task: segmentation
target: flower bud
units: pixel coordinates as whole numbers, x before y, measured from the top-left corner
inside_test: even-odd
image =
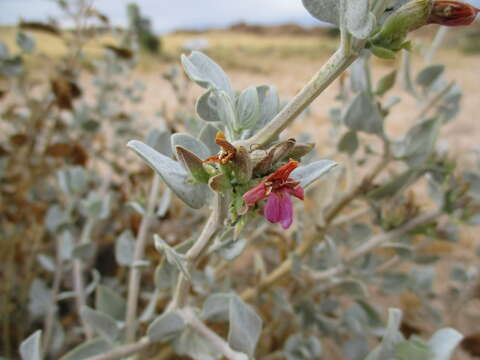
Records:
[[[238,182],[242,184],[248,182],[252,178],[253,165],[248,152],[244,147],[240,146],[236,151],[236,155],[233,161],[232,160],[233,166],[233,170]]]
[[[407,3],[401,7],[390,16],[383,25],[379,32],[370,40],[370,45],[376,47],[387,49],[393,51],[398,51],[404,46],[404,42],[408,33],[421,27],[427,24],[433,5],[433,0],[414,0]]]
[[[433,2],[433,7],[428,20],[428,24],[437,24],[447,26],[464,26],[472,24],[475,20],[477,15],[480,10],[473,6],[464,2],[448,0],[437,0]]]

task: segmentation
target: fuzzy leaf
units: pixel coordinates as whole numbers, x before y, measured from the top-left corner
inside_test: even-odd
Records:
[[[171,158],[173,154],[171,144],[171,135],[169,131],[161,131],[157,129],[152,129],[148,134],[146,138],[145,143],[157,151],[164,155]]]
[[[253,127],[257,122],[259,118],[260,114],[260,107],[258,93],[256,87],[249,87],[242,92],[237,100],[237,104],[236,108],[237,112],[237,119],[236,128],[240,130],[247,129]]]
[[[292,172],[290,177],[295,180],[300,181],[300,185],[304,188],[306,188],[315,181],[321,178],[327,174],[331,170],[339,164],[329,160],[320,160],[304,166],[300,166]]]
[[[91,357],[110,351],[114,347],[109,342],[101,338],[95,338],[91,340],[79,345],[73,349],[63,356],[60,360],[85,360]]]
[[[126,230],[118,237],[115,243],[115,257],[118,264],[122,266],[131,266],[133,261],[134,252],[135,246],[135,240],[130,230]]]
[[[360,131],[368,133],[380,135],[383,134],[383,119],[377,106],[371,96],[367,92],[362,92],[355,97],[348,107],[343,117],[344,124],[351,130],[356,131]]]
[[[206,146],[206,145],[194,137],[190,135],[181,133],[172,134],[171,141],[173,153],[177,155],[177,159],[178,157],[177,150],[177,146],[180,146],[185,149],[193,153],[201,159],[205,159],[209,156],[210,152]]]
[[[375,93],[379,96],[382,96],[391,89],[394,85],[396,80],[397,72],[398,71],[394,70],[386,75],[380,79]]]
[[[132,149],[146,161],[161,177],[177,196],[192,208],[199,209],[205,204],[208,192],[208,189],[206,185],[192,185],[189,181],[190,176],[182,166],[177,162],[161,154],[142,142],[135,140],[128,142],[128,146]]]
[[[347,29],[351,34],[360,39],[365,39],[370,36],[373,31],[376,24],[376,20],[374,15],[370,11],[369,4],[369,0],[348,0],[344,2],[346,7],[345,12],[345,22]]]
[[[338,145],[338,150],[342,152],[344,152],[350,155],[352,155],[357,151],[359,144],[359,142],[357,134],[355,131],[350,131],[346,133],[345,133]]]
[[[423,87],[428,87],[431,85],[441,76],[445,69],[445,65],[430,65],[425,68],[417,75],[416,82],[419,85]]]
[[[108,315],[117,321],[125,321],[126,303],[122,296],[110,288],[103,285],[98,285],[96,291],[95,302],[95,306],[96,310]]]
[[[229,325],[228,342],[233,349],[244,353],[253,358],[257,343],[259,339],[262,327],[262,320],[255,312],[251,306],[246,304],[237,296],[232,296],[230,300],[229,311]]]
[[[218,93],[215,89],[210,89],[210,90],[201,95],[198,99],[196,105],[196,111],[200,118],[208,122],[220,122],[221,120],[218,110],[217,103],[217,99]]]
[[[16,42],[17,44],[23,52],[30,53],[35,49],[35,40],[29,35],[23,32],[18,32],[16,38]]]
[[[80,314],[84,322],[90,325],[95,332],[103,338],[111,342],[116,340],[119,334],[119,329],[114,319],[108,315],[102,312],[98,311],[92,309],[87,306],[83,306],[80,311]]]
[[[214,126],[210,124],[206,124],[201,131],[198,137],[198,138],[202,143],[206,145],[209,150],[209,155],[212,156],[220,151],[220,147],[215,143],[216,135],[217,134],[219,130]]]
[[[212,88],[225,91],[225,92],[233,97],[233,93],[230,82],[228,77],[221,67],[206,55],[197,51],[193,51],[190,56],[182,55],[181,60],[186,73],[191,80],[195,82],[200,86],[204,88]]]
[[[169,246],[165,241],[155,234],[154,239],[155,247],[159,253],[164,253],[166,258],[169,263],[176,266],[183,274],[187,279],[191,281],[191,276],[188,269],[186,260],[183,254],[179,254],[175,249]]]
[[[41,330],[37,330],[20,344],[20,349],[19,349],[22,360],[42,360],[41,345],[41,338],[42,332]]]
[[[202,319],[212,322],[227,322],[229,319],[229,312],[230,302],[232,295],[223,293],[217,293],[209,296],[204,302],[202,311],[201,315]]]
[[[186,326],[185,322],[182,317],[178,314],[174,312],[169,312],[161,315],[154,320],[150,325],[147,330],[147,334],[151,342],[166,341],[170,340],[184,330]]]
[[[463,335],[457,331],[451,328],[445,328],[435,332],[431,338],[428,343],[434,355],[432,360],[450,360],[452,356],[455,349],[461,341],[463,339]]]

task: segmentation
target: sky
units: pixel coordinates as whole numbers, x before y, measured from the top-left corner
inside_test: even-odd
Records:
[[[264,24],[266,25],[293,22],[305,25],[315,25],[315,21],[303,7],[300,0],[137,0],[142,12],[151,18],[156,32],[163,33],[179,29],[199,29],[209,27],[224,27],[242,21],[254,24]],[[7,25],[16,24],[20,18],[27,20],[44,20],[50,15],[59,15],[55,4],[50,0],[0,0],[0,25]],[[113,24],[123,26],[126,22],[126,5],[133,0],[91,0],[96,8],[109,16]],[[480,7],[480,0],[466,0],[469,2]]]

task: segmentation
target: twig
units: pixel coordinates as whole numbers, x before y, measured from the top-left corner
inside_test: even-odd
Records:
[[[436,94],[422,109],[417,117],[417,119],[421,120],[427,115],[429,111],[437,105],[442,99],[451,89],[455,84],[455,82],[451,81],[444,89]]]
[[[272,139],[276,137],[291,123],[300,115],[305,108],[309,105],[341,74],[358,58],[354,50],[351,55],[345,56],[342,49],[338,49],[331,57],[296,96],[276,115],[274,119],[256,134],[247,140],[240,143],[248,148],[253,144],[262,146],[266,144]]]
[[[49,349],[54,326],[55,314],[57,310],[57,294],[59,293],[63,271],[62,266],[62,262],[58,254],[58,249],[57,252],[57,261],[52,289],[51,304],[50,302],[45,321],[44,329],[43,346],[43,351],[46,355]]]
[[[73,277],[75,296],[77,310],[77,314],[79,314],[82,307],[86,305],[85,285],[83,275],[83,265],[81,259],[75,259],[73,263]],[[80,244],[86,244],[90,241],[90,237],[93,227],[95,223],[95,218],[89,217],[83,228],[80,241]],[[90,326],[80,317],[81,322],[87,339],[91,339],[93,336],[93,332]]]
[[[148,347],[151,343],[147,337],[143,337],[136,343],[119,346],[113,350],[100,355],[93,356],[86,359],[87,360],[114,360],[124,358],[142,351]]]
[[[135,245],[135,248],[133,258],[133,263],[130,269],[129,280],[127,305],[126,318],[126,339],[127,343],[135,342],[137,308],[138,306],[138,297],[140,289],[141,275],[141,269],[134,264],[141,260],[144,255],[148,231],[152,222],[154,212],[160,184],[160,176],[155,172],[148,200],[146,212],[143,217],[140,226]]]
[[[213,208],[210,216],[202,231],[194,245],[188,250],[185,256],[187,263],[187,268],[191,268],[202,255],[207,248],[211,240],[218,230],[222,222],[223,210],[223,199],[220,195],[216,194],[213,203]],[[179,276],[177,284],[173,298],[168,307],[169,310],[185,307],[190,287],[190,281],[181,273]]]
[[[448,32],[449,28],[445,26],[440,26],[435,36],[431,46],[425,57],[425,61],[428,66],[432,63],[433,58],[440,47],[446,36]]]

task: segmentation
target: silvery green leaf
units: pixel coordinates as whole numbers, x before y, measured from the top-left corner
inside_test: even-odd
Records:
[[[161,131],[157,129],[152,129],[148,134],[146,138],[145,143],[157,151],[164,155],[168,157],[172,157],[173,153],[170,139],[171,135],[169,131],[165,130]]]
[[[237,122],[237,115],[235,109],[234,103],[231,97],[224,91],[219,91],[217,98],[217,103],[219,115],[222,123],[226,126],[227,130],[227,139],[229,134],[231,139],[234,134],[235,129],[235,125]]]
[[[242,92],[238,98],[236,107],[237,113],[237,119],[236,128],[240,130],[247,129],[252,127],[256,124],[259,119],[260,113],[260,107],[258,93],[256,87],[249,87]]]
[[[350,155],[352,155],[357,151],[359,144],[359,142],[357,134],[355,131],[350,131],[346,133],[345,133],[338,145],[338,149],[340,152],[344,152]]]
[[[88,182],[88,175],[85,170],[85,169],[79,166],[75,166],[67,169],[66,170],[62,170],[57,173],[57,178],[60,186],[63,192],[67,195],[79,195],[85,192],[87,188]]]
[[[17,44],[23,52],[30,53],[35,49],[35,40],[30,36],[23,32],[17,32],[16,38],[16,42]]]
[[[469,276],[466,270],[462,267],[458,265],[455,265],[450,272],[450,279],[454,281],[458,281],[463,283],[467,283],[469,279]]]
[[[193,329],[189,327],[187,327],[178,338],[175,339],[173,346],[176,354],[180,356],[186,356],[195,360],[220,360],[223,354],[219,353],[217,348],[212,345],[212,343],[203,336]]]
[[[271,121],[278,113],[280,110],[280,100],[277,89],[273,86],[262,85],[257,87],[257,90],[260,107],[260,112],[259,119],[254,127],[244,132],[241,136],[245,139],[249,138]]]
[[[9,57],[9,51],[7,45],[2,41],[0,41],[0,60],[1,60],[5,59]]]
[[[450,360],[456,347],[457,347],[463,338],[463,335],[454,329],[450,328],[443,328],[445,329],[438,330],[431,338],[428,343],[434,355],[432,360]]]
[[[346,9],[345,10],[345,24],[348,31],[357,38],[361,39],[365,39],[369,37],[372,33],[376,25],[376,19],[374,15],[370,12],[369,0],[350,0],[345,2]]]
[[[206,55],[197,51],[193,51],[190,56],[182,55],[181,61],[186,73],[191,80],[195,82],[200,86],[204,88],[212,88],[224,91],[231,96],[233,96],[233,91],[228,77],[221,67]]]
[[[144,216],[145,214],[145,210],[143,206],[137,202],[132,201],[127,203],[127,206],[131,207],[132,209],[140,215]]]
[[[300,181],[300,186],[306,188],[315,181],[323,177],[331,171],[334,168],[339,164],[329,160],[320,160],[310,164],[296,168],[291,174],[291,178],[297,181]]]
[[[169,263],[168,261],[164,260],[161,264],[157,266],[155,271],[154,278],[155,287],[160,290],[166,290],[175,288],[175,283],[178,276],[179,271],[176,266]]]
[[[97,191],[92,191],[88,194],[87,198],[82,201],[83,214],[88,217],[96,219],[105,219],[109,216],[110,210],[110,202],[111,198],[110,194],[104,195],[99,194]]]
[[[65,211],[58,205],[53,205],[48,209],[45,221],[47,229],[52,233],[56,231],[63,225],[67,224],[70,220],[70,219],[66,211]]]
[[[410,277],[410,287],[415,293],[430,292],[432,289],[433,283],[435,276],[435,269],[432,267],[418,267],[411,270]]]
[[[388,272],[384,274],[381,286],[382,290],[387,293],[399,293],[406,290],[409,284],[409,276],[406,274],[398,272]]]
[[[43,280],[35,279],[32,283],[30,287],[29,294],[29,306],[28,304],[30,314],[33,320],[38,317],[44,316],[47,312],[52,300],[52,293]]]
[[[57,252],[60,260],[62,261],[66,261],[72,259],[74,247],[75,245],[75,241],[70,231],[64,231],[59,237],[57,243]]]
[[[402,318],[402,311],[399,309],[389,309],[389,313],[387,327],[381,343],[365,360],[376,360],[393,359],[395,345],[404,340],[402,335],[399,330]]]
[[[96,310],[108,315],[117,321],[125,321],[126,303],[122,296],[110,288],[106,286],[102,285],[98,285],[96,289],[95,302],[95,308]]]
[[[118,264],[122,266],[131,266],[133,261],[135,249],[135,240],[130,230],[126,230],[120,234],[120,235],[117,239],[115,245],[115,257]]]
[[[210,152],[206,145],[204,144],[196,138],[190,135],[186,134],[178,133],[174,133],[171,138],[172,149],[173,153],[177,154],[178,159],[178,155],[176,149],[177,146],[180,146],[188,150],[198,156],[199,158],[204,159],[209,158]]]
[[[178,314],[174,312],[168,312],[161,315],[154,320],[150,325],[147,330],[147,335],[152,342],[164,341],[168,341],[177,336],[186,328],[186,324],[182,317]]]
[[[321,21],[337,25],[339,24],[340,0],[302,0],[303,5],[307,9],[310,14]]]
[[[400,141],[393,144],[392,150],[396,157],[405,161],[408,165],[413,166],[419,165],[429,158],[433,150],[438,137],[441,124],[439,120],[435,119],[424,121],[410,129],[406,136]]]
[[[300,333],[296,334],[290,335],[285,344],[283,351],[287,360],[313,360],[321,358],[322,348],[321,344],[317,337],[313,336],[305,336]]]
[[[461,108],[461,101],[463,94],[461,89],[458,84],[454,84],[451,88],[446,95],[444,95],[441,103],[438,107],[435,115],[441,119],[442,123],[446,123],[456,117],[459,112]]]
[[[222,120],[219,113],[218,108],[218,91],[214,89],[210,89],[199,97],[196,103],[196,111],[200,118],[208,122],[221,122]]]
[[[401,97],[397,96],[390,96],[383,105],[383,109],[387,111],[391,110],[393,107],[401,102]]]
[[[373,134],[382,135],[383,133],[383,118],[375,101],[368,93],[362,92],[355,97],[346,110],[343,116],[343,123],[351,130],[356,131],[360,131]]]
[[[397,70],[394,70],[389,73],[381,78],[378,83],[377,86],[375,93],[379,96],[382,96],[387,92],[392,89],[395,84],[396,79],[397,75]]]
[[[41,360],[43,356],[42,357],[41,344],[41,338],[42,332],[41,330],[37,330],[20,344],[19,350],[22,360]]]
[[[54,272],[56,268],[56,265],[54,260],[52,257],[39,253],[41,254],[37,254],[37,260],[42,267],[47,271],[52,272]]]
[[[350,70],[350,84],[352,91],[356,93],[365,92],[371,92],[371,76],[369,62],[370,53],[367,51],[363,51],[361,56],[351,65]]]
[[[416,83],[421,86],[425,88],[426,88],[432,85],[443,73],[445,69],[445,65],[429,65],[421,71],[419,73],[416,78]]]
[[[209,189],[206,185],[192,185],[189,181],[189,175],[183,167],[177,162],[161,154],[142,142],[134,140],[128,143],[128,146],[136,152],[155,170],[178,197],[191,207],[197,209],[201,208],[205,203]]]
[[[84,244],[80,244],[74,247],[72,254],[73,258],[81,260],[85,262],[89,261],[94,257],[96,253],[97,247],[95,243],[88,243]]]
[[[5,76],[8,77],[13,77],[18,76],[23,73],[24,69],[24,65],[23,60],[21,56],[16,56],[12,58],[3,59],[0,63],[0,74]]]
[[[233,294],[221,293],[217,293],[209,296],[205,301],[203,305],[201,316],[203,320],[213,322],[225,322],[229,321],[229,315],[230,301]]]
[[[60,358],[60,360],[85,360],[89,358],[112,350],[113,345],[104,339],[102,338],[95,338],[79,345]]]
[[[388,182],[368,193],[368,197],[375,200],[378,200],[392,197],[393,196],[403,190],[415,180],[423,173],[416,169],[409,169]]]
[[[394,355],[395,360],[432,360],[432,353],[428,345],[419,339],[413,338],[415,339],[406,340],[399,343],[395,346]]]
[[[170,188],[166,188],[163,192],[155,215],[162,219],[167,213],[168,209],[170,208],[172,196],[172,192]]]
[[[98,311],[92,309],[87,306],[83,306],[80,311],[80,315],[82,319],[86,324],[90,325],[93,330],[99,335],[103,338],[113,343],[117,338],[119,334],[119,329],[114,319],[108,315],[102,312]]]
[[[177,253],[175,249],[171,247],[162,239],[156,234],[154,236],[154,241],[156,250],[160,253],[164,253],[166,258],[169,263],[176,266],[188,280],[191,280],[191,276],[188,269],[188,263],[183,254]]]
[[[226,260],[231,261],[235,259],[242,254],[245,249],[247,245],[247,240],[242,237],[235,240],[233,237],[228,240],[224,241],[224,245],[220,247],[217,251],[222,258]]]
[[[228,342],[233,349],[244,353],[253,358],[257,343],[259,339],[262,328],[262,320],[255,312],[252,307],[244,302],[236,294],[231,296],[229,308],[229,325]]]
[[[199,140],[209,148],[210,154],[208,155],[212,156],[216,154],[220,151],[220,147],[215,143],[216,135],[217,134],[219,130],[214,126],[210,124],[205,124],[198,137]]]

